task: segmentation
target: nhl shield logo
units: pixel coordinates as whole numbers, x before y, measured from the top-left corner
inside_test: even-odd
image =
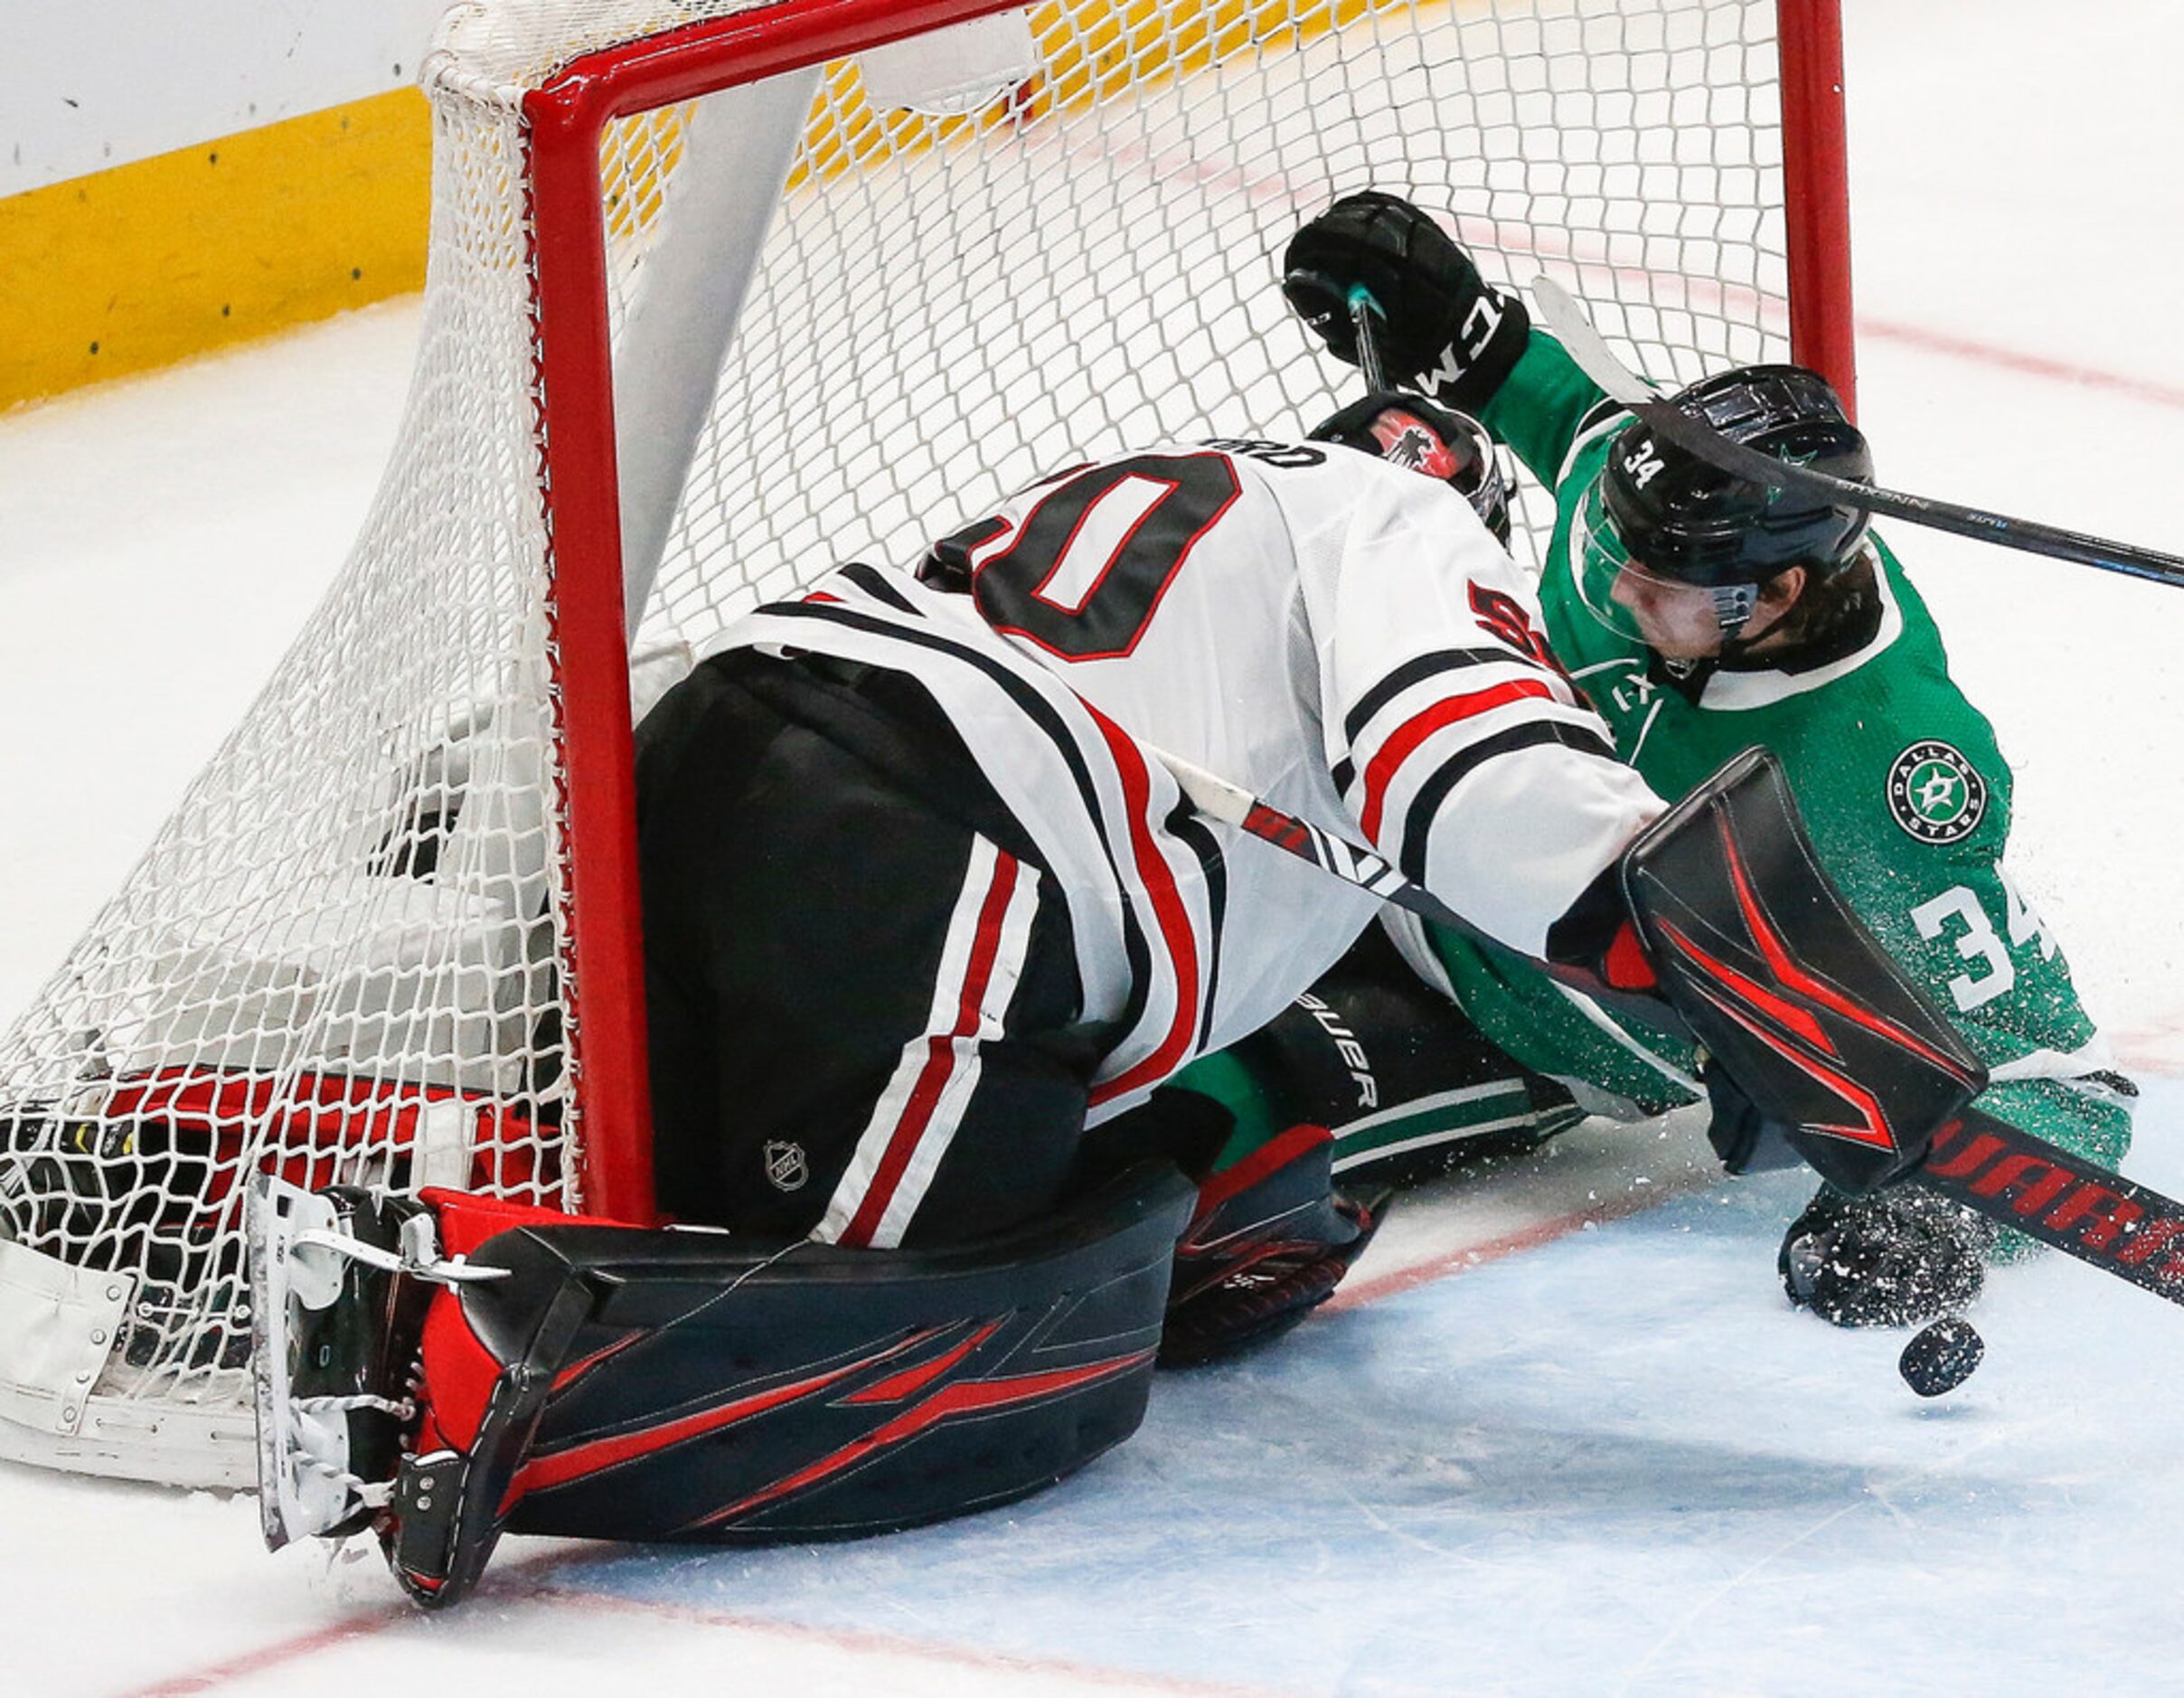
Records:
[[[809,1172],[805,1153],[799,1144],[788,1141],[769,1141],[764,1146],[763,1157],[767,1180],[777,1190],[787,1193],[800,1189],[808,1181]]]
[[[1923,843],[1944,844],[1960,841],[1976,829],[1986,811],[1989,790],[1985,781],[1968,759],[1948,743],[1926,739],[1910,745],[1899,754],[1889,769],[1886,793],[1891,816],[1901,829]]]

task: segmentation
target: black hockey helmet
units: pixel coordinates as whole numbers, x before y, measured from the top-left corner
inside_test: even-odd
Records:
[[[1634,420],[1617,435],[1584,519],[1590,533],[1585,599],[1597,614],[1608,608],[1607,583],[1622,569],[1713,590],[1720,624],[1732,633],[1749,617],[1760,586],[1793,565],[1824,578],[1857,559],[1869,529],[1866,512],[1741,479],[1657,437],[1643,420]],[[1672,397],[1673,404],[1737,444],[1853,482],[1872,482],[1870,449],[1825,378],[1805,367],[1775,363],[1736,368],[1707,378]]]
[[[1341,410],[1310,432],[1309,439],[1338,443],[1445,480],[1461,493],[1504,548],[1511,541],[1511,480],[1492,437],[1477,420],[1411,392],[1379,390]]]

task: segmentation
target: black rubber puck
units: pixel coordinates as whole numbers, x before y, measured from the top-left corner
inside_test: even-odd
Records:
[[[1959,1316],[1949,1316],[1934,1322],[1916,1334],[1903,1349],[1898,1366],[1903,1380],[1920,1396],[1933,1399],[1960,1386],[1979,1367],[1984,1354],[1983,1340],[1972,1325]]]

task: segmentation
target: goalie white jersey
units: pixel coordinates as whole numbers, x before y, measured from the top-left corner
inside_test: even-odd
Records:
[[[1374,915],[1377,901],[1257,839],[1194,814],[1151,749],[1181,754],[1324,829],[1366,841],[1478,927],[1520,950],[1539,955],[1550,927],[1662,805],[1612,753],[1604,726],[1548,654],[1530,583],[1449,485],[1340,447],[1223,441],[1170,445],[1060,473],[937,544],[920,574],[860,565],[841,568],[798,602],[758,609],[714,646],[821,653],[911,674],[932,695],[1067,890],[1087,1014],[1123,1031],[1095,1080],[1093,1119],[1128,1107],[1193,1057],[1255,1031],[1338,958]]]

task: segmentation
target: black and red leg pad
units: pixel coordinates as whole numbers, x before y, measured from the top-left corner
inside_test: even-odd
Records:
[[[429,1422],[398,1484],[388,1553],[413,1597],[442,1606],[469,1590],[502,1531],[629,1540],[747,1542],[842,1537],[911,1526],[1015,1499],[1062,1477],[1129,1435],[1143,1419],[1176,1243],[1190,1216],[1194,1189],[1171,1164],[1147,1163],[1126,1171],[1047,1222],[960,1249],[888,1251],[537,1220],[486,1236],[468,1255],[473,1269],[505,1268],[511,1277],[443,1294],[428,1320],[424,1358]]]

